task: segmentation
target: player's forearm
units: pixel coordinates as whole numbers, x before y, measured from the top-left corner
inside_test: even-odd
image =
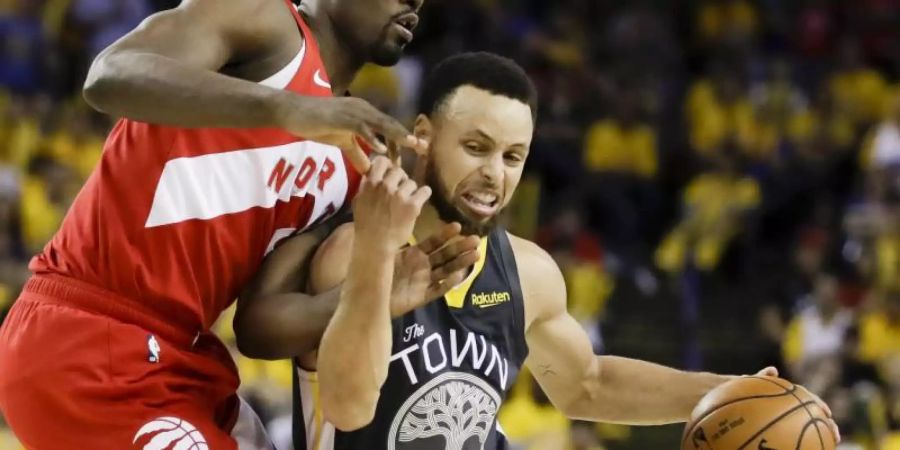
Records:
[[[342,430],[354,430],[367,425],[373,417],[382,386],[387,376],[392,344],[390,308],[390,298],[395,251],[378,247],[374,238],[355,240],[347,276],[341,290],[340,301],[336,312],[323,337],[319,353],[318,366],[324,414],[327,420]]]
[[[206,69],[189,66],[167,57],[139,51],[119,51],[102,54],[95,60],[88,74],[84,89],[85,99],[95,108],[110,115],[151,123],[184,127],[217,127],[248,128],[277,126],[279,111],[284,98],[291,94],[251,82],[223,75]]]
[[[318,347],[327,325],[333,316],[338,304],[340,287],[317,295],[309,295],[301,293],[280,293],[242,301],[253,302],[242,308],[240,302],[234,321],[234,326],[238,349],[246,356],[257,359],[272,360],[287,359],[304,355]]]
[[[585,394],[566,412],[576,418],[599,421],[635,425],[654,425],[689,421],[691,411],[705,394],[718,385],[727,381],[732,377],[706,373],[694,373],[681,371],[645,361],[611,356],[602,356],[597,358],[583,386]]]

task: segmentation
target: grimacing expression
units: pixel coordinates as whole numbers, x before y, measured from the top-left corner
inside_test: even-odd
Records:
[[[333,0],[333,20],[340,34],[347,37],[353,51],[357,52],[369,61],[382,66],[391,66],[397,63],[402,55],[405,46],[413,40],[413,31],[418,24],[419,19],[418,12],[424,0]]]
[[[447,98],[430,119],[422,115],[416,122],[416,132],[430,139],[431,145],[427,161],[425,182],[434,190],[431,201],[444,221],[459,221],[463,226],[463,231],[468,234],[486,235],[494,225],[499,214],[510,201],[521,178],[534,130],[534,122],[530,106],[525,102],[489,92],[469,85],[460,87]]]

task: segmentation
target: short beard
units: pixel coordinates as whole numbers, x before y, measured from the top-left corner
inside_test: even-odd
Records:
[[[370,62],[381,67],[391,67],[397,64],[400,60],[403,54],[403,49],[389,44],[383,44],[374,48],[371,53]]]
[[[397,45],[389,40],[387,27],[383,31],[377,42],[371,45],[368,50],[369,62],[382,67],[390,67],[396,65],[402,57],[404,52],[404,47]]]
[[[429,163],[426,170],[426,184],[431,188],[433,193],[429,199],[430,203],[436,210],[440,219],[447,223],[457,222],[461,224],[461,231],[462,235],[476,235],[482,237],[487,236],[497,225],[497,214],[488,220],[483,222],[476,221],[468,217],[448,200],[452,197],[444,190],[443,186],[440,182],[433,164]]]

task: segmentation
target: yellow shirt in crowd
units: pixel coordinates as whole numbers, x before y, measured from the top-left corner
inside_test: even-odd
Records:
[[[752,34],[758,29],[758,15],[752,4],[746,1],[736,1],[734,2],[709,2],[700,10],[698,20],[698,27],[702,37],[709,41],[721,39],[727,34],[737,32]]]
[[[859,69],[854,71],[836,73],[829,81],[828,88],[835,102],[835,107],[846,112],[855,123],[859,123],[875,121],[883,116],[885,105],[885,101],[889,96],[889,85],[878,71],[870,69]]]
[[[589,128],[585,139],[584,158],[586,167],[589,171],[602,172],[606,171],[631,174],[645,178],[650,178],[655,176],[658,170],[658,162],[656,136],[652,128],[644,123],[629,129],[625,129],[613,120],[601,120]]]
[[[23,238],[27,248],[32,251],[39,250],[53,235],[57,230],[65,213],[65,209],[58,206],[49,199],[46,186],[39,177],[26,177],[22,184],[20,208]]]
[[[736,136],[743,131],[745,135],[754,128],[754,110],[749,100],[745,96],[730,104],[722,103],[717,97],[712,83],[707,80],[700,80],[693,85],[688,94],[686,106],[686,112],[689,125],[689,132],[690,142],[694,150],[703,155],[708,155],[717,150],[724,140],[731,136]]]
[[[861,360],[878,365],[886,363],[891,358],[900,357],[900,323],[891,323],[883,313],[877,312],[864,315],[860,321],[859,330],[859,344],[858,353]]]

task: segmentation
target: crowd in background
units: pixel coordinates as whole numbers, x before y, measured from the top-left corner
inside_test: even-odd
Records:
[[[542,95],[537,127],[524,179],[504,220],[511,231],[541,243],[561,265],[568,284],[570,311],[585,326],[597,351],[651,359],[683,368],[747,374],[770,364],[827,399],[843,429],[846,449],[900,450],[900,443],[900,0],[427,0],[416,41],[395,68],[365,67],[351,91],[408,123],[415,115],[416,96],[424,73],[440,59],[463,50],[488,50],[512,57],[526,68]],[[67,208],[99,158],[111,120],[89,109],[78,91],[93,56],[154,11],[175,6],[176,0],[0,0],[0,312],[8,309],[28,275],[26,263],[54,233]],[[643,429],[573,423],[553,410],[530,376],[523,376],[501,414],[501,423],[519,450],[672,448],[679,428]],[[262,415],[282,450],[289,446],[290,364],[251,361],[237,355],[244,382],[242,389]],[[0,431],[0,449],[17,448],[9,431]],[[226,340],[234,340],[227,317],[219,330]]]

